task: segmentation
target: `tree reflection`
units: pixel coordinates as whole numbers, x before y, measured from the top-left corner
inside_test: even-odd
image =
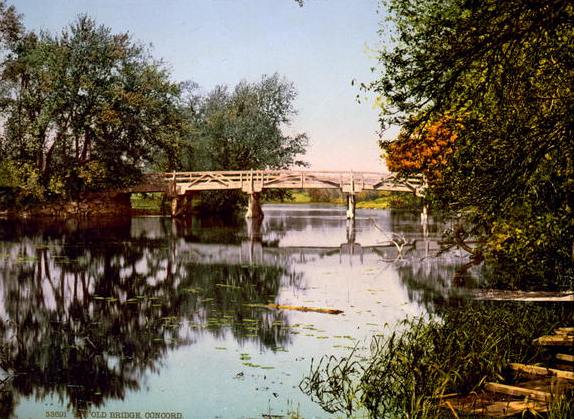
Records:
[[[434,214],[429,217],[425,233],[425,226],[420,223],[420,213],[409,211],[402,211],[392,210],[390,214],[390,229],[394,235],[400,236],[403,242],[395,244],[396,249],[392,248],[377,252],[383,260],[392,262],[407,291],[410,300],[418,303],[430,312],[434,312],[439,307],[451,304],[467,296],[467,291],[479,286],[482,281],[476,263],[470,263],[466,252],[453,248],[446,250],[441,243],[445,231],[453,221],[438,214]]]
[[[298,282],[300,276],[290,271],[287,264],[243,264],[232,261],[205,259],[190,250],[190,243],[165,220],[155,220],[153,232],[134,227],[129,219],[82,225],[72,223],[40,225],[1,222],[0,275],[2,282],[0,288],[0,336],[2,343],[1,367],[14,375],[0,390],[2,417],[11,417],[19,397],[33,396],[39,399],[55,395],[62,400],[67,399],[71,410],[83,417],[89,409],[101,406],[107,398],[123,399],[128,391],[139,389],[143,373],[159,370],[160,363],[170,349],[193,343],[205,332],[220,336],[230,332],[238,342],[257,341],[263,347],[274,350],[289,343],[288,324],[283,312],[266,310],[260,306],[274,301],[282,284]],[[221,246],[211,246],[211,255],[221,253]],[[178,231],[190,231],[188,225]]]
[[[465,270],[465,262],[452,257],[434,257],[429,259],[419,260],[412,259],[396,265],[397,272],[407,291],[409,300],[416,302],[422,306],[429,312],[434,312],[436,308],[445,305],[449,305],[468,296],[468,290],[476,288],[479,282],[479,278],[473,270]]]

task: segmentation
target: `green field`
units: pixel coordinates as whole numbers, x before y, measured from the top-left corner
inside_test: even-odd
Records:
[[[382,192],[365,191],[358,194],[356,208],[377,209],[398,208],[414,208],[420,205],[420,199],[409,193],[380,191]],[[341,205],[345,203],[345,198],[339,191],[333,190],[313,190],[307,191],[295,190],[290,192],[290,197],[282,201],[276,200],[269,200],[268,203],[279,203],[281,202],[293,204],[326,203]]]
[[[160,214],[162,207],[162,199],[163,201],[162,193],[135,193],[131,195],[131,207],[133,211],[137,213],[141,213]]]

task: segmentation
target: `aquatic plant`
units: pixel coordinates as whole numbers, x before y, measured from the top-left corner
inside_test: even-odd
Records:
[[[363,361],[352,352],[347,356],[339,359],[326,356],[312,365],[310,373],[300,384],[300,388],[328,412],[340,412],[349,415],[366,409],[370,417],[395,417],[426,418],[439,417],[445,413],[438,408],[440,399],[450,393],[466,393],[476,390],[486,381],[502,381],[509,362],[529,362],[542,351],[531,344],[533,338],[548,332],[558,325],[573,322],[574,315],[568,307],[536,304],[498,303],[478,303],[474,302],[458,307],[443,307],[439,314],[430,317],[406,318],[389,335],[373,338],[370,356]]]
[[[547,417],[549,419],[557,419],[570,418],[574,417],[574,391],[571,390],[560,397],[554,400],[550,403],[548,412]]]

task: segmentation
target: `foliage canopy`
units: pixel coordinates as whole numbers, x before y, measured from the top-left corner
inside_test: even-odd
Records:
[[[191,170],[217,170],[286,169],[292,166],[304,166],[306,163],[296,158],[305,152],[308,137],[304,134],[288,135],[284,133],[284,129],[291,121],[296,112],[293,103],[296,97],[296,91],[292,83],[276,74],[269,76],[265,75],[257,82],[241,81],[231,92],[228,86],[222,85],[216,87],[206,95],[192,97],[187,107],[187,113],[192,123],[197,141],[195,153],[204,153],[200,157],[183,161],[184,168]]]
[[[294,166],[307,166],[300,158],[305,152],[308,140],[307,135],[303,133],[291,135],[285,133],[296,112],[294,106],[296,91],[292,83],[275,73],[270,76],[265,75],[257,82],[242,81],[232,89],[224,85],[217,86],[205,96],[191,95],[186,110],[190,123],[193,128],[193,142],[189,142],[189,157],[182,160],[182,168],[186,170],[234,170],[267,169],[274,170],[287,169]],[[212,192],[202,197],[202,202],[212,209],[218,208],[233,211],[245,198],[242,194],[226,191],[222,193]]]
[[[132,41],[127,34],[112,34],[109,28],[98,25],[87,16],[81,16],[58,36],[22,32],[7,50],[7,57],[2,68],[2,104],[0,111],[5,121],[4,134],[0,139],[1,165],[12,178],[4,183],[20,185],[24,182],[34,183],[23,188],[38,199],[49,197],[72,197],[83,191],[122,186],[135,181],[146,165],[156,164],[167,168],[172,163],[178,136],[185,131],[186,123],[179,106],[180,86],[170,81],[168,72],[141,47]]]
[[[14,191],[8,205],[26,204],[53,199],[75,199],[84,192],[121,188],[137,182],[144,171],[187,170],[280,169],[305,164],[297,157],[304,153],[307,142],[306,134],[287,135],[284,131],[295,113],[293,104],[296,94],[293,84],[276,74],[262,77],[257,83],[240,82],[233,90],[221,85],[205,95],[197,94],[197,86],[190,82],[175,83],[163,62],[153,58],[148,50],[124,33],[117,34],[86,16],[81,16],[59,34],[27,32],[14,8],[0,0],[0,47],[5,60],[0,64],[0,117],[3,122],[0,132],[0,189]]]
[[[390,0],[386,2],[390,15],[392,46],[380,53],[381,76],[369,87],[384,99],[381,120],[383,126],[399,123],[404,128],[397,144],[383,144],[392,163],[406,150],[422,149],[432,136],[424,135],[425,131],[447,118],[456,120],[454,149],[442,154],[447,163],[441,169],[440,181],[432,185],[433,196],[443,207],[466,213],[473,226],[473,233],[485,239],[484,253],[487,257],[510,268],[520,276],[536,279],[558,276],[572,286],[574,237],[574,69],[574,4],[565,0],[542,1],[533,0],[485,1],[459,0],[436,1]],[[410,169],[407,164],[399,168],[407,174]]]

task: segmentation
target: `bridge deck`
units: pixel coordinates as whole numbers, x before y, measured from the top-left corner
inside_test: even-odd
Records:
[[[256,193],[268,189],[339,189],[347,193],[356,193],[363,190],[394,191],[401,191],[419,194],[424,187],[422,178],[416,177],[405,179],[400,179],[393,173],[326,171],[258,170],[256,171],[224,171],[159,173],[145,175],[141,184],[128,189],[127,192],[166,192],[176,195],[183,195],[189,191],[224,190],[241,190],[247,193]]]

